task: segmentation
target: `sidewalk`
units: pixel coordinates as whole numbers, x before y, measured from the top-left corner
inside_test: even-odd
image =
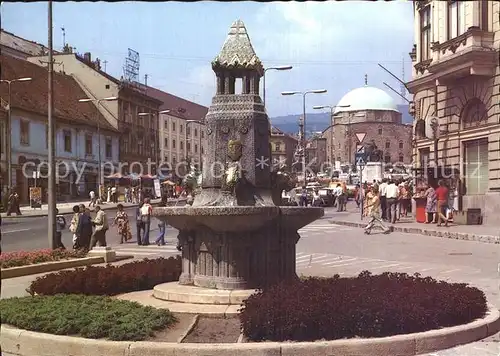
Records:
[[[6,213],[1,213],[0,216],[4,219],[17,219],[33,217],[43,217],[48,215],[48,206],[44,204],[41,209],[33,209],[29,207],[22,207],[20,208],[22,215],[18,216],[14,213],[10,216],[7,216]],[[85,204],[83,205],[88,206],[89,200],[88,200],[78,202],[78,201],[67,203],[58,203],[57,208],[59,209],[59,213],[64,215],[73,213],[72,209],[74,205]],[[104,210],[108,210],[115,209],[118,204],[122,204],[126,208],[134,207],[138,205],[138,204],[120,202],[118,203],[103,203],[98,205]],[[177,205],[175,204],[183,205],[186,199],[169,199],[168,205]],[[154,205],[159,204],[162,199],[154,199],[150,201]],[[90,208],[91,212],[94,208]]]
[[[414,217],[403,218],[391,227],[392,231],[438,237],[461,240],[473,241],[496,244],[500,244],[500,227],[489,225],[456,225],[452,224],[448,227],[437,227],[436,224],[430,224],[416,223]],[[347,212],[343,212],[335,213],[333,217],[328,220],[334,224],[361,228],[365,227],[368,222],[368,218],[360,219],[360,211],[352,205],[348,207]]]

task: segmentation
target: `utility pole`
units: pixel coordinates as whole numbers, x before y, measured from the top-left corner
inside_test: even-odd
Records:
[[[108,62],[109,61],[105,60],[103,61],[104,67],[104,71],[106,74],[106,67],[108,66],[106,66]]]
[[[145,74],[145,86],[147,86],[148,82],[148,74]]]
[[[48,174],[48,235],[49,248],[54,249],[55,247],[56,219],[56,182],[55,177],[56,173],[55,160],[55,139],[54,131],[55,125],[53,115],[53,37],[52,0],[49,0],[48,5],[48,63],[48,143],[48,161],[49,165]]]

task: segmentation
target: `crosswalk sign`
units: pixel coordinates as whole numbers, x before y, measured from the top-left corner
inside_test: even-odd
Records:
[[[364,153],[356,153],[355,156],[355,161],[357,166],[364,166],[366,162],[365,155]]]

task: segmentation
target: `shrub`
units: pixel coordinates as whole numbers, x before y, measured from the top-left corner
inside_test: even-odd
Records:
[[[76,335],[88,338],[97,339],[105,338],[115,340],[139,341],[153,335],[154,331],[160,330],[174,323],[176,320],[168,310],[142,306],[135,302],[123,301],[107,297],[76,295],[58,295],[54,296],[42,296],[2,299],[0,305],[2,312],[2,322],[23,329],[38,332],[60,335]]]
[[[332,278],[310,278],[286,284],[280,284],[250,296],[243,304],[240,316],[241,325],[245,336],[251,341],[312,341],[324,339],[329,340],[359,337],[379,337],[420,332],[467,323],[484,316],[487,310],[486,299],[482,291],[464,284],[452,284],[430,278],[421,278],[419,274],[412,276],[399,273],[386,273],[375,276],[366,271],[355,278],[341,278],[337,275]]]
[[[7,268],[41,263],[55,261],[72,258],[81,258],[86,256],[85,251],[78,251],[59,249],[54,250],[48,249],[41,249],[43,250],[26,251],[22,251],[3,253],[0,254],[0,263],[1,268]]]
[[[102,267],[89,266],[85,268],[78,268],[74,270],[65,270],[49,274],[39,277],[33,281],[27,291],[32,295],[36,294],[43,295],[70,294],[99,295],[115,295],[128,292],[151,289],[156,285],[162,283],[175,281],[179,278],[181,271],[181,260],[180,256],[167,258],[160,258],[151,260],[147,259],[117,266],[109,265]]]

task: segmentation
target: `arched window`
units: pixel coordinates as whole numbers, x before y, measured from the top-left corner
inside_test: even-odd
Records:
[[[486,105],[482,101],[477,98],[472,98],[474,99],[469,100],[463,110],[461,117],[461,121],[463,128],[471,128],[487,124],[488,119],[488,115]]]
[[[386,141],[385,143],[385,147],[386,149],[390,149],[390,141]]]
[[[391,163],[391,157],[389,153],[386,153],[384,159],[384,163]]]
[[[404,162],[404,155],[403,154],[399,154],[399,162]]]
[[[381,135],[382,135],[383,132],[382,127],[383,126],[379,126],[378,129],[378,134]]]
[[[404,143],[401,139],[399,142],[399,149],[403,149],[404,147]]]

